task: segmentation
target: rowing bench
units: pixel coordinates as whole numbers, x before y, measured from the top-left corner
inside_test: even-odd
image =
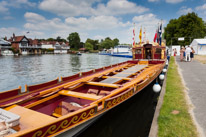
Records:
[[[99,96],[92,94],[83,93],[72,91],[66,90],[62,90],[58,93],[61,95],[69,96],[79,98],[90,100],[94,101],[99,99],[103,97],[104,96]]]

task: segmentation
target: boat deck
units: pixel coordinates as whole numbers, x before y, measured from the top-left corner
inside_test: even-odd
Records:
[[[119,81],[123,80],[123,78],[127,78],[135,73],[140,70],[147,66],[148,65],[137,65],[133,66],[129,68],[128,67],[125,71],[124,69],[123,71],[116,74],[106,79],[101,81],[101,83],[105,83],[112,84],[117,83]]]

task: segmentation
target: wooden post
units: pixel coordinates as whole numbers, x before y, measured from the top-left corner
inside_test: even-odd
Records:
[[[26,83],[25,88],[25,92],[28,92],[28,88]]]

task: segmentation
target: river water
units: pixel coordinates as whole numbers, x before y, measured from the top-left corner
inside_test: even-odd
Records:
[[[113,64],[119,63],[130,59],[128,58],[114,57],[105,55],[91,54],[90,54],[85,53],[80,56],[79,55],[67,54],[51,54],[37,55],[15,56],[0,56],[0,92],[17,88],[20,86],[22,87],[22,91],[24,91],[24,86],[25,84],[30,85],[38,84],[52,80],[62,76],[62,77],[67,76],[81,72],[89,71],[89,70],[106,66]]]

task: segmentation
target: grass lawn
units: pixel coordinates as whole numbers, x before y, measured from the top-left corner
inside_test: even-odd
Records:
[[[194,59],[199,61],[200,62],[204,64],[206,64],[206,56],[204,55],[194,55]]]
[[[180,77],[178,73],[177,66],[174,57],[171,57],[167,76],[166,87],[166,91],[162,107],[160,111],[160,114],[158,118],[158,125],[159,127],[158,132],[158,136],[161,137],[197,137],[198,135],[197,130],[195,126],[189,113],[189,107],[186,101],[184,90],[184,86],[183,85]]]

